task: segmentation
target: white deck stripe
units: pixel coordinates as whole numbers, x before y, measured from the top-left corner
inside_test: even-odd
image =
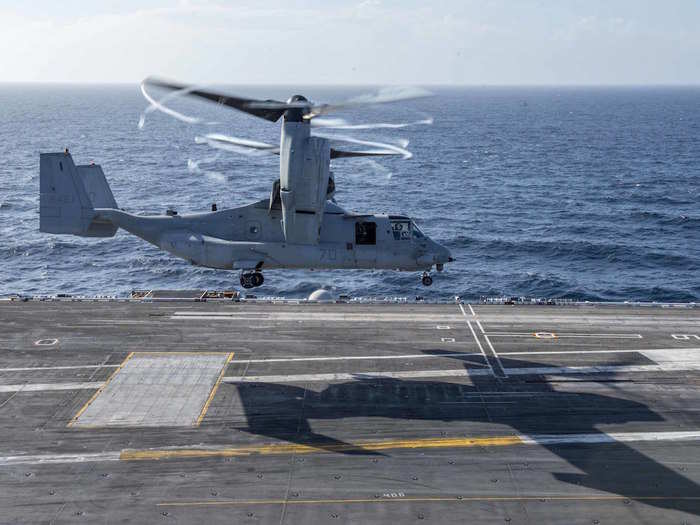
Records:
[[[626,353],[640,353],[652,351],[663,352],[689,351],[700,351],[700,347],[687,348],[679,347],[674,347],[672,348],[655,348],[633,349],[601,350],[563,350],[541,351],[527,351],[505,352],[500,352],[500,356],[511,355],[542,355],[553,354],[557,355],[576,354],[603,354]]]
[[[459,305],[460,309],[467,324],[482,353],[494,376],[507,378],[507,374],[493,346],[486,335],[484,330],[479,320],[475,320],[480,330],[492,353],[492,357],[494,358],[498,371],[490,361],[489,357],[484,350],[475,331],[466,316],[466,312],[460,303]]]
[[[234,364],[249,363],[264,363],[287,362],[303,362],[307,361],[311,362],[322,361],[340,361],[363,360],[381,360],[404,359],[438,358],[449,357],[480,356],[483,354],[476,352],[469,353],[430,354],[381,355],[359,356],[313,357],[268,358],[254,359],[243,360],[236,359]]]
[[[355,381],[359,381],[371,379],[405,379],[429,377],[464,377],[472,375],[492,375],[491,370],[481,369],[467,370],[463,368],[448,370],[391,371],[382,372],[372,371],[349,373],[334,373],[312,374],[286,375],[240,376],[225,376],[221,381],[227,383],[285,383],[308,382]]]
[[[473,317],[476,317],[476,314],[471,304],[468,304],[468,306]]]
[[[521,443],[513,443],[512,446],[525,445],[539,445],[544,446],[558,444],[604,444],[620,442],[696,441],[700,440],[700,431],[660,431],[656,432],[623,432],[576,434],[517,434],[513,436],[519,439]],[[8,466],[34,464],[75,463],[119,461],[123,450],[97,453],[71,454],[18,455],[10,456],[0,456],[0,466]],[[187,448],[195,448],[202,451],[213,450],[221,450],[220,446],[198,444]]]
[[[53,391],[91,389],[96,389],[101,387],[105,383],[102,381],[100,382],[88,382],[56,383],[34,384],[29,383],[9,385],[0,385],[0,393],[17,392]]]
[[[548,340],[562,338],[586,338],[584,337],[599,338],[626,339],[641,339],[644,337],[640,334],[616,334],[612,333],[604,334],[576,333],[564,333],[554,332],[555,337],[542,338],[540,339]],[[551,332],[500,332],[490,332],[485,335],[493,337],[536,337],[534,333],[545,334],[550,334]]]
[[[444,370],[388,371],[384,372],[370,371],[350,373],[339,373],[284,375],[239,376],[226,376],[221,381],[227,383],[248,383],[253,382],[272,383],[319,382],[344,381],[357,381],[369,379],[400,379],[483,376],[493,375],[491,371],[484,368],[472,369],[461,368]],[[683,372],[700,371],[700,363],[683,362],[681,363],[668,363],[653,365],[620,365],[541,367],[504,368],[504,372],[509,375],[542,375],[549,376],[585,374],[664,372]],[[104,382],[83,382],[81,383],[61,383],[0,385],[0,393],[96,389],[102,387]]]
[[[32,371],[57,370],[85,369],[106,368],[115,368],[121,366],[118,364],[99,364],[97,365],[80,365],[68,366],[40,367],[33,367],[11,368],[4,368],[0,369],[0,372],[9,372]]]
[[[350,313],[342,314],[322,312],[301,312],[297,313],[273,312],[262,314],[248,315],[236,312],[231,313],[219,312],[176,312],[168,318],[174,320],[216,320],[229,321],[233,320],[246,321],[296,321],[300,320],[317,321],[354,322],[433,322],[459,321],[461,317],[454,315],[430,315],[410,313],[404,314],[368,314]]]
[[[590,444],[603,443],[626,442],[667,441],[693,441],[700,440],[700,431],[673,431],[665,432],[629,432],[590,434],[545,434],[519,435],[524,444],[538,444],[542,445],[555,444],[572,444],[581,443]]]
[[[234,364],[261,363],[304,362],[371,360],[415,359],[430,358],[443,358],[484,356],[481,352],[467,352],[463,353],[419,354],[385,355],[341,356],[284,357],[252,359],[236,359]],[[700,351],[700,347],[685,348],[681,347],[672,347],[668,348],[649,348],[606,350],[567,350],[533,351],[499,352],[498,356],[511,355],[544,355],[551,354],[555,355],[576,354],[603,354],[626,353],[639,353],[649,351],[674,351],[683,350]]]
[[[470,322],[470,321],[466,320],[467,324],[486,362],[492,374],[495,376],[495,372],[481,344],[475,331]]]
[[[111,452],[81,454],[58,454],[30,455],[8,456],[0,457],[0,466],[8,466],[26,464],[41,464],[64,463],[78,463],[108,461],[119,461],[121,451],[113,451]]]
[[[404,379],[421,378],[487,376],[492,374],[491,370],[482,369],[468,369],[461,368],[446,370],[393,371],[387,372],[368,371],[352,373],[331,373],[315,374],[281,375],[241,376],[225,376],[222,381],[226,383],[249,383],[253,382],[266,383],[330,382],[335,381],[358,381],[370,379]],[[652,372],[679,372],[700,371],[700,363],[668,363],[660,365],[622,365],[539,367],[504,368],[504,372],[509,375],[544,375],[548,376],[586,374]]]

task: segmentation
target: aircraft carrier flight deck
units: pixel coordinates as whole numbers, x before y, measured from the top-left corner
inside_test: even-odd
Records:
[[[555,523],[608,524],[631,523],[700,523],[700,309],[689,306],[434,304],[333,304],[215,301],[0,301],[0,523],[332,523]]]

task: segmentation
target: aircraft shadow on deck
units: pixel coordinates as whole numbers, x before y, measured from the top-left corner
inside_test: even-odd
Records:
[[[239,430],[344,454],[384,455],[313,431],[308,420],[330,420],[348,418],[382,418],[410,420],[469,421],[507,425],[519,434],[606,434],[597,427],[604,425],[663,421],[662,417],[644,404],[619,397],[587,393],[563,392],[557,396],[546,395],[558,391],[548,382],[522,378],[498,380],[491,376],[475,375],[470,377],[473,385],[458,384],[447,381],[428,381],[367,378],[327,386],[319,391],[284,384],[258,383],[238,384],[238,392],[247,418],[247,426]],[[692,499],[700,494],[699,485],[622,442],[605,444],[545,444],[541,445],[583,472],[579,474],[552,472],[553,477],[560,481],[641,501],[657,507],[677,510],[700,515],[700,501]],[[469,400],[478,401],[486,392],[513,392],[515,404],[481,403],[463,403]],[[507,367],[536,367],[544,364],[508,359]],[[467,368],[469,358],[446,352],[429,351],[430,355],[439,355],[465,362]]]

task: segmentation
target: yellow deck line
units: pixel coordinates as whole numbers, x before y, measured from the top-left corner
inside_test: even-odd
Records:
[[[225,363],[222,368],[218,377],[208,397],[194,426],[199,426],[204,418],[213,399],[224,376],[226,370],[234,355],[234,352],[229,353]]]
[[[66,426],[71,427],[95,399],[102,393],[109,383],[124,366],[131,359],[135,352],[130,352],[127,356],[117,368],[110,375],[105,382],[82,407],[70,421]]]
[[[567,496],[542,494],[544,495],[516,496],[439,496],[417,497],[334,499],[287,499],[217,500],[160,502],[156,506],[170,506],[174,507],[195,506],[277,505],[312,505],[335,504],[374,503],[450,502],[460,503],[492,501],[496,502],[521,501],[613,501],[628,500],[647,501],[670,500],[688,500],[693,501],[700,500],[700,496],[636,496],[614,495],[577,495]]]
[[[504,446],[524,444],[520,436],[497,436],[478,438],[436,438],[401,440],[367,441],[367,442],[332,444],[274,444],[264,445],[205,449],[201,448],[124,450],[120,453],[120,460],[130,461],[135,460],[153,460],[177,458],[197,458],[247,456],[256,454],[264,455],[304,454],[330,452],[365,451],[378,451],[392,449],[432,448],[458,448],[471,447]]]

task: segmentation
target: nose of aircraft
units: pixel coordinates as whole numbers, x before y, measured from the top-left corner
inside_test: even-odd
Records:
[[[454,262],[455,259],[452,256],[451,252],[447,248],[443,246],[438,244],[437,246],[438,250],[437,257],[438,262],[442,263],[449,262]]]

